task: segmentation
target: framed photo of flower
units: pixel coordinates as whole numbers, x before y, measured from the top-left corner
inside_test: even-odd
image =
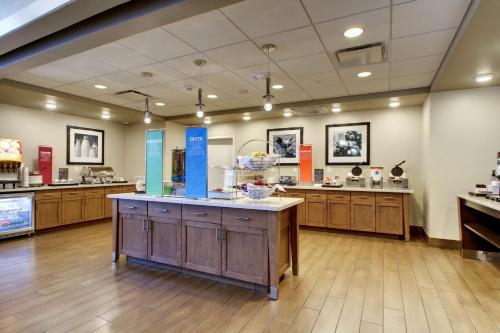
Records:
[[[300,157],[299,155],[300,151],[300,146],[303,142],[303,127],[292,127],[288,128],[283,128],[267,129],[267,141],[270,143],[267,147],[267,153],[280,155],[280,165],[298,165]]]

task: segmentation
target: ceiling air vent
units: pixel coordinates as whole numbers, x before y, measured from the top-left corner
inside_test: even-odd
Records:
[[[151,96],[144,93],[139,92],[135,90],[124,90],[126,91],[122,91],[115,93],[115,95],[126,100],[133,102],[143,102],[145,97],[151,97]]]
[[[385,48],[382,42],[370,44],[344,49],[340,50],[336,52],[337,59],[342,66],[357,66],[378,63],[382,62],[384,57]]]
[[[311,106],[299,107],[293,108],[291,109],[294,115],[298,116],[302,116],[315,115],[324,114],[328,113],[328,109],[326,107],[317,105],[315,106]]]

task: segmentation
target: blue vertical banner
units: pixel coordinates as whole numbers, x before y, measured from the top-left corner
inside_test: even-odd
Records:
[[[189,198],[207,198],[208,194],[207,175],[208,171],[207,167],[207,128],[203,127],[198,128],[186,128],[186,135],[186,196]]]
[[[163,196],[163,158],[164,136],[164,129],[153,129],[151,130],[147,130],[145,135],[146,148],[145,146],[146,154],[146,194],[150,196]]]

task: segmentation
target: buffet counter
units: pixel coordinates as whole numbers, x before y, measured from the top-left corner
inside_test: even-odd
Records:
[[[298,237],[297,206],[305,201],[300,198],[281,198],[271,197],[261,200],[253,200],[244,198],[232,200],[197,200],[185,198],[157,197],[129,193],[108,195],[113,201],[113,261],[118,261],[120,253],[127,255],[127,260],[138,261],[145,264],[161,265],[165,268],[187,273],[195,273],[217,280],[242,282],[254,287],[263,286],[268,288],[270,298],[277,299],[280,279],[291,264],[293,273],[298,275]]]
[[[69,185],[47,186],[48,185],[41,186],[29,187],[25,187],[6,189],[0,189],[0,194],[30,192],[34,192],[52,190],[76,189],[83,188],[107,187],[122,186],[129,186],[130,191],[135,191],[135,184],[130,182],[126,182],[124,183],[116,183],[94,184],[87,184]]]

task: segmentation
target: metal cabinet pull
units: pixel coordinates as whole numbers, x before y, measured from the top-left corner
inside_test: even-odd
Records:
[[[218,228],[216,228],[215,231],[216,240],[218,241],[221,240],[220,231],[220,229]]]
[[[135,209],[138,207],[132,206],[128,206],[125,208],[130,209]]]
[[[170,210],[166,209],[162,209],[158,208],[155,210],[165,213],[170,212]]]
[[[199,216],[205,216],[208,214],[206,213],[195,212],[194,214],[193,212],[194,215]]]
[[[147,224],[146,226],[147,222],[147,219],[143,219],[143,230],[147,230]]]
[[[222,240],[227,240],[227,230],[222,230],[222,234],[221,236]]]
[[[384,199],[390,201],[394,200],[394,198],[392,197],[384,197]]]
[[[251,219],[247,217],[236,216],[235,218],[239,220],[243,220],[247,221]]]

